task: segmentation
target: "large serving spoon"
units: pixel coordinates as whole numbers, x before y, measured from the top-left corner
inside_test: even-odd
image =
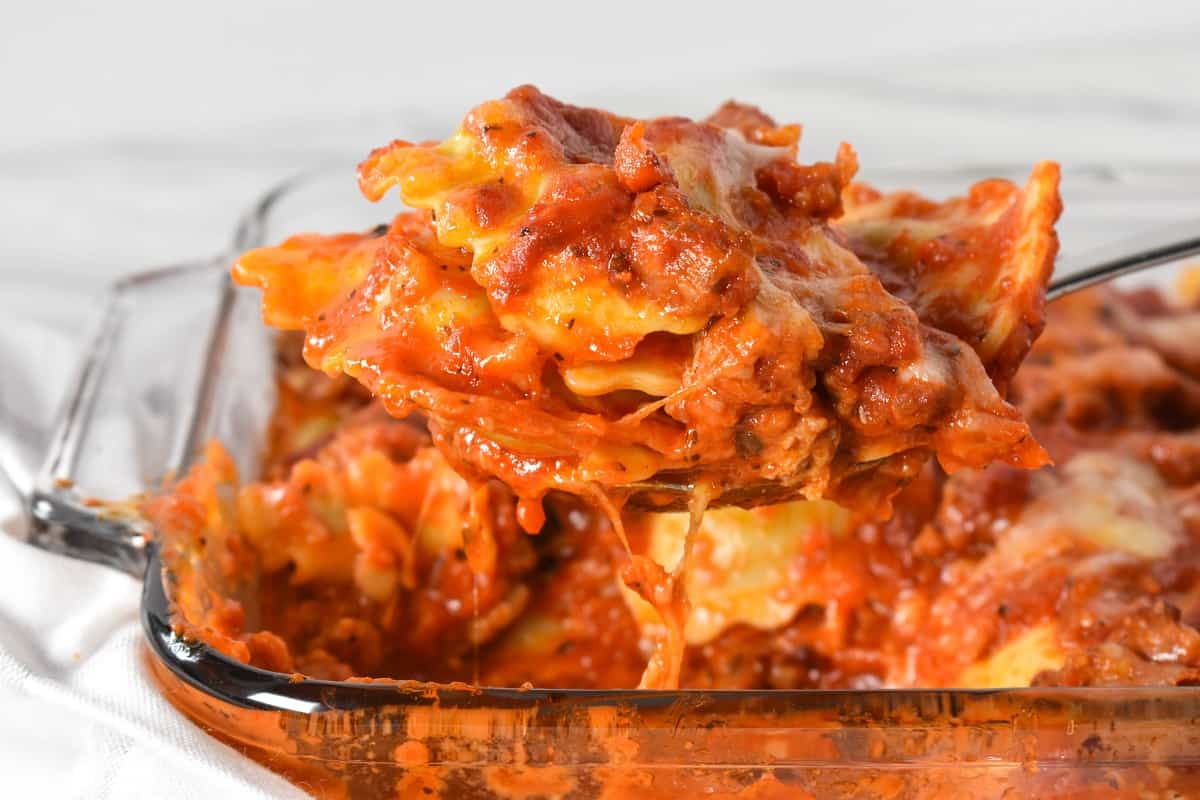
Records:
[[[1046,298],[1052,301],[1077,291],[1133,273],[1200,254],[1200,220],[1163,227],[1077,256],[1062,257],[1057,261],[1053,278],[1047,289]],[[629,493],[629,503],[638,507],[659,511],[686,510],[696,486],[684,476],[653,476],[644,481],[630,483],[620,487]],[[708,507],[736,505],[746,507],[786,501],[797,497],[796,487],[774,482],[727,488],[718,496],[709,499]]]

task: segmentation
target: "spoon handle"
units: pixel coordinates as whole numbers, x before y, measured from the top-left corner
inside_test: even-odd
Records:
[[[1059,259],[1046,295],[1048,300],[1053,300],[1070,293],[1111,279],[1192,255],[1200,254],[1200,219],[1153,230],[1078,256]]]

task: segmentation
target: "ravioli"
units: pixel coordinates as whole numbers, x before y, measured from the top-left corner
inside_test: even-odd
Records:
[[[844,144],[831,162],[798,163],[799,126],[779,126],[758,110],[729,102],[703,122],[674,117],[640,120],[564,104],[526,85],[472,110],[448,140],[423,144],[396,141],[373,152],[358,169],[362,192],[377,201],[394,189],[411,209],[370,234],[305,235],[245,254],[233,268],[236,281],[263,289],[265,318],[271,325],[304,331],[309,364],[358,379],[397,417],[419,408],[428,418],[437,443],[457,469],[474,481],[498,477],[528,505],[557,489],[617,507],[648,480],[704,488],[715,504],[751,505],[789,498],[825,499],[886,515],[891,497],[933,456],[948,470],[1000,462],[1033,469],[1048,462],[1025,422],[999,392],[1041,327],[1043,293],[1056,251],[1057,165],[1039,163],[1026,189],[993,180],[944,205],[851,185],[858,157]],[[661,498],[642,492],[641,501],[652,506]]]

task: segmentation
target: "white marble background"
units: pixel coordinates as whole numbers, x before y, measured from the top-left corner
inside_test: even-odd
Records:
[[[826,159],[842,138],[856,145],[868,180],[873,170],[982,163],[1026,165],[1037,158],[1056,158],[1076,170],[1113,166],[1156,177],[1140,185],[1147,219],[1160,215],[1200,217],[1200,4],[1195,1],[1119,3],[1118,0],[1007,0],[1007,2],[0,2],[0,400],[22,356],[59,380],[102,285],[123,272],[216,252],[227,245],[235,219],[266,186],[314,163],[350,160],[395,135],[409,138],[444,134],[469,104],[527,81],[574,102],[601,103],[629,113],[702,113],[729,96],[759,103],[780,119],[804,121],[807,156]],[[17,786],[46,797],[150,796],[151,787],[176,786],[154,772],[161,749],[122,742],[76,714],[0,688],[0,796]],[[137,640],[113,640],[114,619],[131,619],[138,592],[133,582],[84,566],[0,545],[0,621],[54,630],[54,640],[37,642],[48,662],[86,664],[94,652]],[[63,333],[16,345],[5,339],[18,322],[48,322]],[[49,410],[55,388],[43,388]]]
[[[856,144],[868,178],[873,167],[971,161],[1018,162],[1053,156],[1068,164],[1107,162],[1164,164],[1200,161],[1200,5],[1196,1],[1044,0],[819,3],[740,0],[736,3],[570,2],[323,2],[308,0],[177,4],[148,0],[102,3],[75,1],[1,4],[0,28],[0,288],[31,279],[88,289],[120,272],[212,251],[224,245],[233,220],[263,187],[318,160],[359,155],[394,135],[442,134],[469,104],[527,80],[572,101],[609,103],[625,111],[701,113],[729,95],[760,103],[781,119],[804,121],[808,155],[826,158],[841,138]]]

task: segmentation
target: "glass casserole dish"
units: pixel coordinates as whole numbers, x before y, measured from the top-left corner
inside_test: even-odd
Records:
[[[1182,796],[1200,792],[1200,689],[1181,687],[1079,689],[657,692],[491,688],[390,681],[318,681],[252,668],[177,635],[170,622],[169,580],[145,523],[130,509],[91,502],[131,496],[188,467],[211,438],[225,443],[244,475],[257,475],[261,444],[274,404],[272,333],[260,322],[257,296],[232,287],[226,275],[230,254],[132,277],[116,286],[31,500],[33,544],[145,576],[142,613],[149,644],[147,666],[177,707],[211,733],[319,795],[338,797],[665,797],[688,791],[735,797]],[[1174,219],[1180,208],[1200,207],[1200,172],[1076,168],[1065,170],[1064,252],[1079,251]],[[383,213],[357,195],[348,166],[318,172],[275,189],[246,217],[233,244],[237,251],[301,230],[367,230]],[[886,188],[912,185],[938,197],[988,175],[1020,176],[1018,168],[897,171],[866,176]]]

